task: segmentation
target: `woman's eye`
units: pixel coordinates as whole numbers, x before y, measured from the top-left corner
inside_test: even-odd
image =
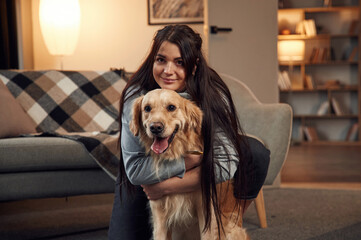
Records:
[[[151,107],[149,106],[145,106],[144,109],[145,112],[150,112],[151,111]]]
[[[182,66],[183,66],[183,61],[180,60],[176,62],[177,65]]]
[[[156,61],[160,63],[162,63],[166,61],[164,59],[159,57],[160,58],[156,58]]]
[[[171,112],[176,110],[176,107],[173,105],[168,105],[167,110]]]

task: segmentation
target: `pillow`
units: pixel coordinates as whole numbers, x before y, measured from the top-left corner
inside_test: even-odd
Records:
[[[26,114],[20,105],[15,99],[9,91],[5,85],[0,78],[0,138],[9,137],[13,137],[21,134],[34,133],[37,131],[35,129],[36,125],[34,121]]]

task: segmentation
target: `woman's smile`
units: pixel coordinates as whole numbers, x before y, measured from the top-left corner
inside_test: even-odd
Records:
[[[170,84],[175,82],[176,81],[178,80],[176,79],[172,79],[161,77],[161,78],[165,83],[169,83]]]

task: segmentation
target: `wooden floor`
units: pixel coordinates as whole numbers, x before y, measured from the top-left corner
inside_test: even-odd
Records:
[[[324,188],[354,188],[361,189],[361,146],[326,146],[320,145],[316,146],[312,145],[299,145],[297,146],[291,146],[290,150],[281,174],[281,178],[282,186],[305,187],[316,187],[321,186]]]
[[[290,188],[309,189],[325,189],[344,190],[361,190],[361,182],[332,182],[334,183],[328,182],[304,182],[300,183],[294,182],[287,182],[281,184],[281,188]]]

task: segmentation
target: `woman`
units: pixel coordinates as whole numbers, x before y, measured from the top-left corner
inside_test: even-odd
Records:
[[[239,135],[241,128],[237,118],[235,108],[228,88],[216,72],[209,67],[202,53],[202,38],[187,25],[169,25],[158,31],[154,39],[150,53],[140,67],[132,77],[123,91],[120,103],[120,119],[121,135],[120,139],[121,157],[120,172],[117,180],[113,210],[109,231],[109,239],[150,239],[152,235],[147,206],[148,199],[155,200],[167,194],[190,192],[201,188],[203,193],[206,227],[209,227],[211,207],[213,206],[217,221],[222,227],[216,191],[216,184],[234,178],[235,188],[240,191],[234,195],[244,199],[250,199],[255,198],[264,181],[268,166],[269,152],[258,143],[252,142],[247,142],[244,136]],[[153,170],[151,157],[146,155],[137,138],[129,132],[130,110],[133,100],[139,96],[157,88],[171,89],[195,102],[203,111],[202,134],[204,141],[204,155],[185,155],[183,161],[170,161],[161,167],[157,176]],[[265,163],[261,168],[255,168],[256,164],[249,160],[254,150],[261,152],[260,156]],[[244,210],[251,201],[243,202]],[[254,171],[262,172],[255,177]],[[246,178],[246,170],[251,173]],[[260,181],[254,181],[256,177]],[[251,152],[248,147],[249,143]]]

